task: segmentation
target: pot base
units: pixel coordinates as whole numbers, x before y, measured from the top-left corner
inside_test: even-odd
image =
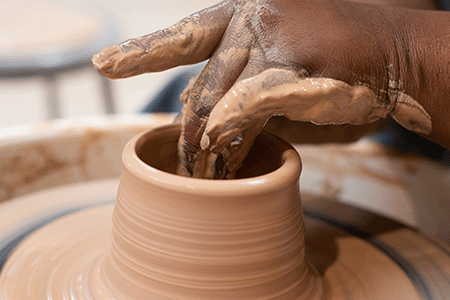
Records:
[[[309,295],[297,295],[299,299],[444,299],[450,290],[450,284],[444,279],[450,277],[450,252],[448,248],[409,228],[381,217],[338,202],[313,199],[305,195],[306,249],[309,262],[316,271],[316,279]],[[64,296],[73,299],[106,299],[110,298],[127,299],[127,291],[112,290],[105,280],[104,271],[110,244],[111,220],[113,205],[106,205],[75,213],[48,224],[31,235],[17,248],[4,267],[0,281],[0,299],[27,299],[32,295],[36,299],[56,299]],[[355,216],[360,216],[359,222],[348,223],[349,219],[356,220]],[[375,226],[366,227],[368,221]]]

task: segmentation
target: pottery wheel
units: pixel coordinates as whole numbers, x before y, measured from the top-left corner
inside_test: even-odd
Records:
[[[19,198],[0,207],[0,250],[1,277],[0,282],[0,299],[107,299],[110,291],[103,288],[101,270],[109,248],[112,211],[118,180],[107,180],[98,182],[78,184],[50,190]],[[450,294],[450,248],[424,234],[398,223],[351,206],[334,201],[319,199],[309,195],[302,195],[306,226],[306,250],[311,264],[322,279],[326,299],[447,299]],[[77,253],[77,260],[69,259],[71,253]]]

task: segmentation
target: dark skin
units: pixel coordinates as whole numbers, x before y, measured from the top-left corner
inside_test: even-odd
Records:
[[[222,161],[234,161],[231,169],[219,169],[209,175],[216,177],[224,176],[239,164],[234,158],[239,154],[248,150],[244,147],[230,147],[231,135],[224,138],[220,136],[221,132],[239,127],[245,129],[232,133],[242,139],[252,140],[262,128],[268,116],[258,116],[250,121],[251,126],[244,127],[236,121],[224,119],[222,127],[214,128],[208,122],[211,113],[228,116],[223,109],[242,98],[238,91],[248,90],[252,97],[249,102],[261,98],[260,90],[269,93],[281,85],[288,83],[300,86],[304,78],[331,78],[351,86],[362,85],[369,88],[376,97],[372,109],[384,109],[384,116],[393,115],[403,125],[424,135],[431,140],[450,149],[450,125],[445,116],[450,109],[450,87],[447,83],[450,78],[450,57],[447,53],[450,42],[450,29],[442,24],[450,24],[450,14],[446,12],[409,9],[349,2],[324,0],[282,0],[256,1],[227,1],[187,18],[173,29],[162,31],[111,49],[105,49],[92,59],[102,75],[112,78],[121,78],[165,69],[180,65],[196,63],[209,58],[209,63],[196,80],[189,94],[184,110],[182,136],[180,140],[180,155],[186,176],[204,177],[204,168],[214,164],[219,156]],[[357,120],[340,118],[338,123],[347,123],[361,125],[375,121],[377,117],[369,110],[363,112],[366,116]],[[282,113],[294,120],[305,122],[310,114],[301,114]],[[427,127],[428,117],[432,120],[432,131],[420,130]],[[170,57],[161,56],[162,49],[174,55]],[[187,51],[172,51],[178,46]],[[205,129],[208,137],[206,144],[204,136]],[[350,88],[348,93],[351,97],[354,93]],[[431,4],[422,1],[424,7]],[[261,80],[263,72],[268,75]],[[201,170],[196,169],[196,165],[201,165]],[[132,56],[133,60],[123,60]],[[304,100],[300,94],[298,101]],[[224,98],[229,103],[221,103]],[[242,115],[251,119],[251,115]]]

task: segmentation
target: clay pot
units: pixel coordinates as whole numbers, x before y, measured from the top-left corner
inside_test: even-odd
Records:
[[[105,261],[104,280],[106,290],[111,291],[119,299],[223,299],[312,299],[321,294],[320,282],[314,275],[305,257],[304,223],[300,198],[299,181],[301,162],[297,153],[290,145],[273,135],[266,133],[261,134],[256,141],[247,159],[234,180],[214,180],[186,178],[174,174],[177,166],[177,142],[180,132],[179,125],[171,125],[152,130],[135,137],[125,147],[122,158],[124,166],[113,216],[112,235],[112,248]]]
[[[170,125],[145,132],[132,139],[123,152],[123,172],[115,206],[100,199],[87,209],[72,213],[36,230],[16,247],[0,273],[0,299],[140,299],[164,300],[231,299],[330,300],[408,299],[447,299],[450,292],[450,248],[415,229],[352,206],[304,194],[304,220],[299,190],[300,158],[292,147],[275,136],[265,133],[259,136],[248,158],[233,180],[204,180],[175,176],[179,125]],[[55,200],[67,198],[74,190],[65,187]],[[80,192],[93,196],[92,185]],[[111,185],[98,185],[99,189],[111,190]]]

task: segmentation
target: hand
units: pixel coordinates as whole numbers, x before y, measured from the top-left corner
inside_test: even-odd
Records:
[[[223,2],[188,17],[167,29],[105,49],[93,58],[94,64],[102,75],[112,78],[121,78],[148,72],[154,72],[185,64],[190,64],[210,59],[190,90],[183,116],[183,126],[179,151],[185,175],[199,177],[225,177],[239,166],[257,135],[272,115],[283,115],[294,120],[321,124],[367,124],[391,114],[399,123],[412,130],[426,134],[431,131],[431,119],[421,105],[405,92],[404,59],[409,48],[400,43],[408,40],[403,27],[408,25],[408,13],[378,6],[329,0],[291,0],[241,1],[237,0]]]

